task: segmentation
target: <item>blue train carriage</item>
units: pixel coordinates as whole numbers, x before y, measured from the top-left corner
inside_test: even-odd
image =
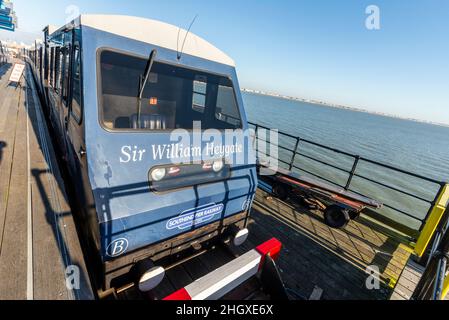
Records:
[[[150,289],[160,280],[148,275],[151,269],[154,275],[164,273],[156,266],[167,257],[201,248],[202,244],[229,238],[240,245],[248,235],[247,225],[250,208],[257,186],[255,159],[238,82],[234,61],[220,50],[194,34],[165,23],[130,16],[82,15],[70,23],[55,31],[44,29],[44,47],[38,50],[41,57],[34,69],[41,81],[51,120],[70,171],[83,214],[83,230],[98,259],[97,281],[102,290],[108,290],[143,268],[144,278],[153,280],[143,284],[141,288]]]

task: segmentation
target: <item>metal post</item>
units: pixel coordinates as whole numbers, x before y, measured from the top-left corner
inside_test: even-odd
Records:
[[[445,278],[445,280],[443,284],[442,300],[443,298],[444,300],[447,296],[449,292],[449,273]]]
[[[436,199],[431,206],[425,220],[420,229],[420,234],[416,242],[415,248],[415,252],[417,256],[421,258],[424,256],[431,241],[435,241],[435,234],[439,231],[443,232],[444,227],[446,224],[449,217],[449,211],[446,211],[446,207],[449,196],[449,185],[442,185],[436,197]]]
[[[412,297],[412,299],[424,299],[429,296],[428,293],[431,288],[432,284],[434,285],[432,293],[430,298],[442,297],[444,289],[444,283],[445,275],[447,267],[447,260],[449,252],[449,230],[447,227],[441,240],[438,244],[436,252],[430,257],[430,261],[421,278],[417,285]]]
[[[258,138],[257,133],[258,135],[258,129],[259,127],[256,123],[255,128],[254,144],[254,148],[256,152],[256,159],[258,156]]]
[[[360,156],[356,156],[355,159],[353,166],[351,170],[350,175],[349,177],[346,185],[345,188],[346,191],[349,190],[350,186],[351,183],[353,178],[358,165],[359,159],[360,161]]]
[[[428,219],[435,205],[437,204],[438,200],[444,192],[446,190],[444,190],[446,185],[447,184],[443,183],[439,185],[441,186],[436,194],[434,199],[430,205],[430,207],[424,219],[424,223],[420,226],[419,232],[421,232],[425,225],[425,223]]]
[[[297,150],[299,146],[299,144],[301,140],[298,136],[296,139],[295,149],[294,147],[293,152],[293,153],[289,168],[289,171],[292,171],[294,165],[295,157],[296,159]]]
[[[443,289],[443,285],[444,283],[447,264],[447,260],[445,256],[444,255],[438,260],[437,272],[434,285],[433,296],[433,300],[441,300]]]

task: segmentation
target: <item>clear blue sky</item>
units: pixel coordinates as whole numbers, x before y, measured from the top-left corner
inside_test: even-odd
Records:
[[[62,25],[65,21],[67,5],[77,5],[82,13],[110,13],[143,16],[186,27],[196,14],[200,14],[193,28],[193,32],[205,38],[233,57],[236,62],[242,87],[265,90],[299,97],[317,99],[375,111],[449,124],[449,0],[369,0],[351,0],[341,1],[327,0],[292,1],[258,0],[233,1],[175,0],[155,1],[131,0],[125,1],[99,0],[79,1],[71,0],[45,1],[14,0],[21,30],[37,31],[47,24]],[[372,3],[380,8],[381,30],[372,31],[365,28],[365,8]]]

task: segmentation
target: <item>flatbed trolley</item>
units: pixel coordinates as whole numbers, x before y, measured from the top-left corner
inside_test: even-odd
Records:
[[[343,228],[348,224],[350,220],[356,219],[365,208],[380,209],[383,205],[375,200],[332,185],[301,174],[280,168],[272,175],[259,175],[259,188],[271,194],[284,201],[291,196],[295,196],[305,200],[306,203],[315,205],[324,211],[324,217],[326,224],[333,228]],[[258,163],[258,173],[263,165]]]

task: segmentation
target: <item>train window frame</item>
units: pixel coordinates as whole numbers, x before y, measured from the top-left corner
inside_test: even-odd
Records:
[[[44,73],[43,67],[44,65],[43,61],[44,59],[44,53],[42,45],[39,49],[39,77],[41,80]]]
[[[72,78],[74,74],[74,70],[76,62],[75,53],[78,49],[79,67],[79,83],[78,83],[80,91],[79,102],[78,107],[79,105],[79,115],[75,114],[73,110],[73,104],[74,106],[73,100],[75,99],[73,94],[75,85],[75,81],[71,80],[71,89],[70,110],[70,114],[79,126],[81,125],[83,120],[83,88],[82,65],[82,52],[80,43],[77,41],[73,44],[72,55],[71,62],[72,60],[71,70],[72,68],[71,75]]]
[[[96,66],[95,68],[97,76],[97,81],[96,85],[97,91],[97,107],[98,117],[97,119],[98,123],[102,129],[110,133],[135,133],[139,134],[158,133],[168,133],[178,129],[156,129],[152,130],[144,129],[116,128],[110,128],[104,125],[103,116],[102,99],[102,85],[101,62],[101,54],[105,51],[127,55],[131,57],[147,60],[149,58],[137,53],[106,46],[104,47],[97,48],[96,55]],[[232,90],[241,124],[236,130],[244,130],[246,127],[246,118],[244,118],[241,108],[243,108],[239,101],[236,91],[235,83],[230,75],[185,65],[177,63],[171,61],[155,59],[154,62],[164,64],[175,67],[180,67],[191,71],[209,74],[209,75],[226,78],[232,83]],[[187,132],[194,132],[198,129],[182,128]],[[234,129],[222,129],[216,128],[216,130],[223,132]]]
[[[207,82],[199,79],[193,81],[192,103],[192,109],[197,112],[203,113],[204,115],[205,111],[207,96]],[[204,92],[202,92],[194,87],[200,83],[202,84],[206,87],[205,88]],[[205,99],[203,100],[201,105],[195,103],[195,97],[201,97],[201,99]]]
[[[59,95],[61,90],[62,90],[62,72],[60,69],[62,68],[62,64],[61,51],[62,47],[58,46],[57,46],[55,50],[55,67],[54,84],[54,88],[55,92]]]
[[[53,87],[54,66],[54,61],[55,49],[54,47],[50,47],[49,49],[50,53],[49,62],[49,70],[48,75],[49,73],[48,80],[48,85],[52,87]]]
[[[71,83],[72,55],[72,44],[68,43],[62,47],[63,51],[63,55],[61,81],[61,99],[62,103],[65,108],[69,108],[71,101]]]

